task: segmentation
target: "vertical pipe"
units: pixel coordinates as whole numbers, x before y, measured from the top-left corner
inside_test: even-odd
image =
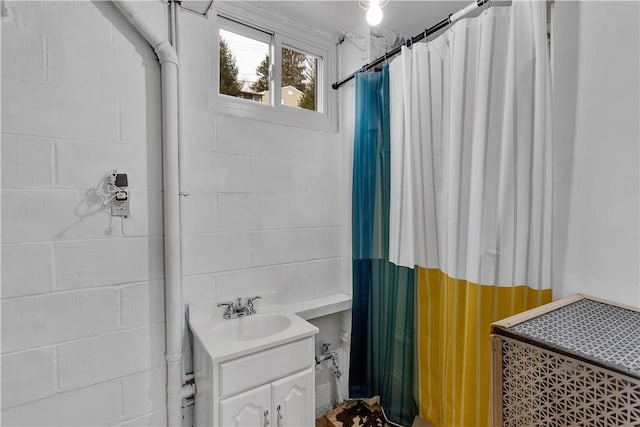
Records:
[[[164,220],[165,295],[166,337],[167,385],[167,422],[169,426],[181,426],[182,383],[182,319],[180,249],[179,171],[178,162],[178,92],[177,88],[178,70],[177,64],[172,62],[162,62],[163,126],[163,164]]]
[[[182,375],[182,333],[183,325],[180,218],[179,145],[178,86],[178,76],[179,66],[176,51],[164,35],[160,34],[136,12],[136,3],[113,1],[115,5],[153,48],[161,64],[162,84],[162,111],[163,183],[164,247],[165,316],[166,350],[165,355],[167,366],[167,426],[178,427],[182,425],[182,399],[193,390],[188,387],[183,388]]]

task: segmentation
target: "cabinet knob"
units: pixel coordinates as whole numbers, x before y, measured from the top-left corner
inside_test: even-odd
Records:
[[[282,413],[281,408],[282,410],[281,405],[278,405],[276,409],[277,409],[277,427],[282,427],[283,414]]]
[[[264,427],[268,427],[270,423],[269,418],[269,411],[267,410],[265,410],[263,416],[264,414]]]

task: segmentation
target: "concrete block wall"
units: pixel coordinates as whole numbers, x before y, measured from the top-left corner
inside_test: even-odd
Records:
[[[2,384],[0,424],[7,426],[32,425],[61,426],[163,425],[165,418],[164,324],[160,96],[160,71],[154,52],[109,2],[25,2],[8,0],[2,19],[1,57],[2,71],[2,203],[1,354]],[[112,168],[129,175],[132,217],[124,220],[110,216],[101,202],[104,198],[103,178]],[[165,8],[159,3],[150,3],[148,9],[164,24]]]
[[[344,142],[341,134],[301,128],[295,124],[287,126],[234,115],[218,107],[211,89],[214,72],[211,52],[215,52],[215,13],[209,13],[208,19],[183,10],[180,16],[179,50],[183,91],[183,141],[186,148],[185,189],[190,195],[185,200],[184,272],[183,293],[185,304],[208,299],[223,301],[239,296],[262,295],[264,302],[292,303],[336,293],[351,293],[350,213],[345,196],[351,181],[345,170]],[[340,330],[350,331],[350,312],[333,314],[311,321],[321,330],[315,341],[318,355],[321,342],[329,342],[340,356],[343,375],[339,384],[342,396],[347,398],[348,368],[348,347],[338,339]],[[316,372],[316,416],[322,416],[337,399],[338,392],[327,361]]]
[[[306,129],[295,125],[286,126],[234,115],[215,106],[217,95],[210,90],[215,73],[212,54],[215,48],[215,11],[206,17],[183,10],[180,15],[179,49],[183,95],[183,142],[185,146],[185,189],[190,195],[184,199],[185,226],[183,264],[185,304],[210,299],[222,301],[238,296],[262,295],[264,302],[291,303],[346,291],[350,288],[344,274],[345,264],[350,264],[350,254],[346,245],[345,208],[343,197],[345,181],[342,145],[339,133]]]
[[[7,0],[2,19],[2,209],[1,356],[2,374],[1,425],[102,426],[164,425],[165,421],[164,315],[163,274],[160,73],[157,59],[148,45],[109,2],[24,2]],[[208,299],[223,300],[238,296],[261,294],[267,302],[296,302],[348,290],[349,255],[343,153],[341,135],[235,117],[216,110],[209,89],[211,30],[208,20],[184,11],[182,25],[183,139],[186,143],[184,217],[184,304]],[[128,174],[132,217],[125,220],[109,216],[104,200],[103,177],[113,169]],[[321,321],[324,336],[336,342],[343,316],[338,314]],[[149,15],[159,25],[167,25],[166,10],[161,2],[146,2]]]

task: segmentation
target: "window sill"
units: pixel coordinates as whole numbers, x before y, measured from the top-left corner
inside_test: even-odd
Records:
[[[272,123],[288,126],[334,133],[337,132],[337,125],[325,114],[292,107],[284,106],[277,107],[245,100],[241,100],[222,95],[214,94],[214,101],[211,106],[212,111],[219,114]]]

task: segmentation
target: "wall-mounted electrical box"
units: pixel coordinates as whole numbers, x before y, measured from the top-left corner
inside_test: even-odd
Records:
[[[107,186],[108,191],[111,193],[109,200],[111,200],[111,215],[113,216],[130,217],[129,201],[128,180],[127,174],[122,174],[114,173],[109,176],[110,181]]]

